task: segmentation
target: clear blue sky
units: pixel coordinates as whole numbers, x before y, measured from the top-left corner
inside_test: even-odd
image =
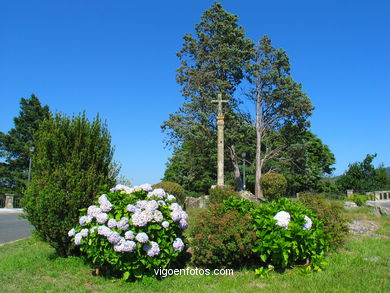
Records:
[[[116,150],[115,158],[123,164],[122,173],[136,184],[158,182],[163,174],[170,151],[164,148],[160,125],[183,101],[175,80],[175,71],[180,65],[175,53],[181,49],[183,34],[192,33],[203,11],[209,8],[214,1],[60,1],[2,0],[0,7],[0,131],[7,132],[13,125],[13,117],[18,115],[20,98],[36,94],[43,104],[48,104],[52,111],[59,111],[69,115],[86,110],[89,118],[99,113],[107,122]],[[318,1],[260,1],[220,1],[226,10],[239,16],[239,22],[246,30],[248,37],[257,40],[265,34],[269,35],[275,46],[284,48],[290,57],[293,77],[301,83],[316,108],[311,119],[312,129],[334,153],[337,161],[335,175],[344,172],[350,162],[361,161],[367,153],[378,153],[375,164],[383,163],[390,167],[390,73],[390,0],[345,1],[336,0]]]

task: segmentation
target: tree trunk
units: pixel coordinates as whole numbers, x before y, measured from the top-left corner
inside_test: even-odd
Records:
[[[243,186],[240,172],[238,159],[237,154],[236,154],[234,145],[228,147],[230,152],[230,155],[232,163],[234,170],[235,187],[237,191],[239,191],[243,190]]]
[[[255,196],[262,199],[264,198],[260,182],[261,181],[262,169],[261,147],[262,137],[263,132],[262,125],[261,101],[261,94],[258,90],[256,104],[256,162],[255,167],[256,171],[255,180]]]

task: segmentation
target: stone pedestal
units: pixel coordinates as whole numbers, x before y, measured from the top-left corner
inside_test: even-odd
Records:
[[[353,197],[353,190],[347,190],[347,195],[348,199],[349,197]]]
[[[5,208],[13,208],[13,204],[14,196],[12,195],[6,195],[5,202]]]

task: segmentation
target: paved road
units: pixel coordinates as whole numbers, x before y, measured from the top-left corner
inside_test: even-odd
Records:
[[[389,208],[390,208],[390,203],[382,203],[381,205],[384,207]]]
[[[20,218],[21,212],[10,212],[4,213],[0,211],[0,245],[9,242],[25,238],[31,236],[31,230],[33,230],[33,226],[29,224],[27,220]]]

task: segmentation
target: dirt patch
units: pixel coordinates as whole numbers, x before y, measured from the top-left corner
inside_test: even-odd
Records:
[[[351,223],[347,223],[348,229],[349,227],[349,232],[353,234],[368,234],[377,230],[378,228],[379,230],[379,225],[376,223],[371,221],[365,220],[360,220],[358,221],[356,220]]]
[[[264,288],[268,286],[268,284],[267,283],[259,282],[250,282],[248,285],[248,287],[253,288]]]

